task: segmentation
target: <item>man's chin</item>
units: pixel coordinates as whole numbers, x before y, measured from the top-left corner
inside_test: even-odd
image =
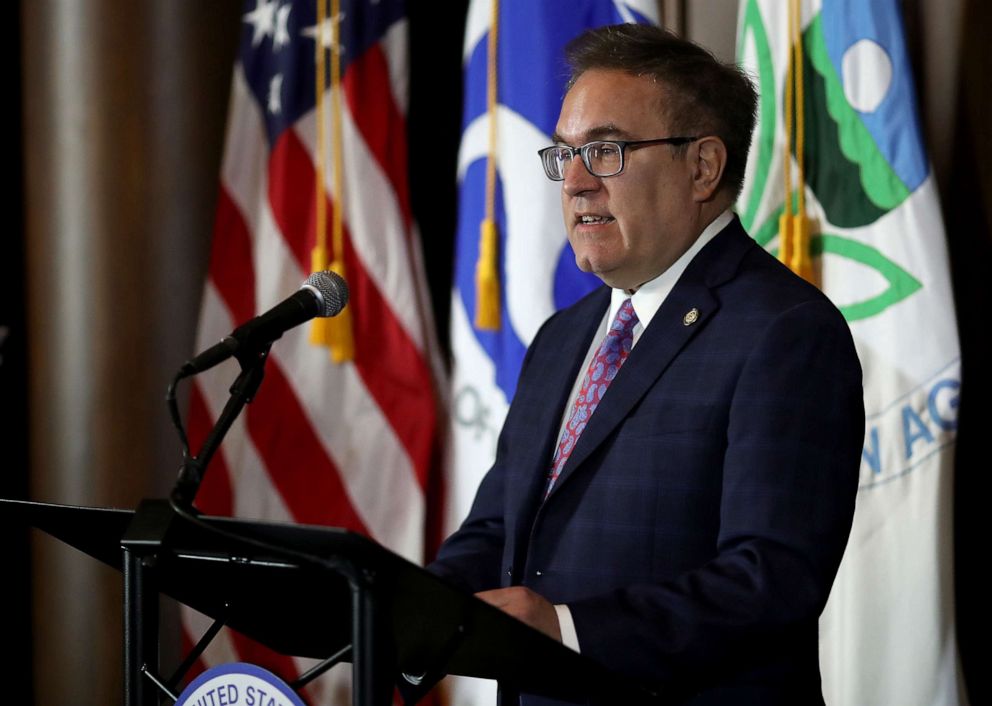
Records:
[[[603,282],[603,284],[615,289],[623,289],[627,288],[623,285],[622,280],[615,271],[606,269],[599,269],[591,268],[590,270],[584,270],[593,274]]]
[[[621,289],[628,289],[631,287],[625,285],[625,279],[622,272],[618,272],[615,264],[598,258],[586,256],[581,256],[576,252],[575,259],[575,264],[581,271],[592,274],[599,278],[603,283],[612,288]]]

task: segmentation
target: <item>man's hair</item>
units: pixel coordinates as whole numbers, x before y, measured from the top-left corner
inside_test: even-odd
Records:
[[[727,187],[736,198],[742,187],[751,137],[756,118],[757,94],[749,77],[735,64],[725,64],[716,59],[709,51],[664,29],[649,25],[621,24],[592,29],[572,40],[566,47],[565,54],[571,73],[568,88],[586,71],[596,69],[621,71],[633,75],[653,78],[665,91],[664,117],[673,136],[716,135],[724,142],[728,153],[721,188]]]

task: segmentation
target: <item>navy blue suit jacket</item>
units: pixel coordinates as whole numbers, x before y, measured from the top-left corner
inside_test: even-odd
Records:
[[[640,338],[585,429],[546,502],[541,497],[567,398],[611,297],[605,286],[547,320],[531,345],[498,444],[497,459],[481,485],[469,517],[442,548],[432,570],[471,591],[521,584],[571,609],[582,652],[619,673],[662,689],[685,690],[693,704],[822,704],[818,663],[817,619],[825,604],[852,522],[864,428],[861,370],[847,323],[821,292],[797,277],[753,242],[736,218],[696,256]],[[699,319],[687,325],[684,315],[695,307]],[[550,703],[524,695],[523,703]]]

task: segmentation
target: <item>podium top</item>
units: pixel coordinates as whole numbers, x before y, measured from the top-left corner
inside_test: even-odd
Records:
[[[603,700],[614,703],[663,703],[657,696],[610,673],[605,668],[466,593],[367,538],[342,529],[203,516],[192,521],[172,510],[167,501],[145,501],[137,511],[0,500],[0,518],[35,527],[121,571],[124,548],[153,562],[155,582],[161,592],[284,654],[324,659],[351,642],[352,594],[357,580],[373,591],[378,611],[384,611],[401,671],[413,674],[438,667],[445,673],[494,679],[513,688],[583,703]]]

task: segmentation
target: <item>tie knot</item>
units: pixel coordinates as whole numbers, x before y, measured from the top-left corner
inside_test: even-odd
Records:
[[[622,304],[609,328],[602,350],[611,363],[616,361],[617,356],[625,357],[630,352],[633,342],[633,329],[639,320],[628,297]]]
[[[630,298],[626,298],[622,303],[610,328],[610,331],[621,334],[627,334],[633,331],[634,326],[638,323],[638,318],[634,309]]]

